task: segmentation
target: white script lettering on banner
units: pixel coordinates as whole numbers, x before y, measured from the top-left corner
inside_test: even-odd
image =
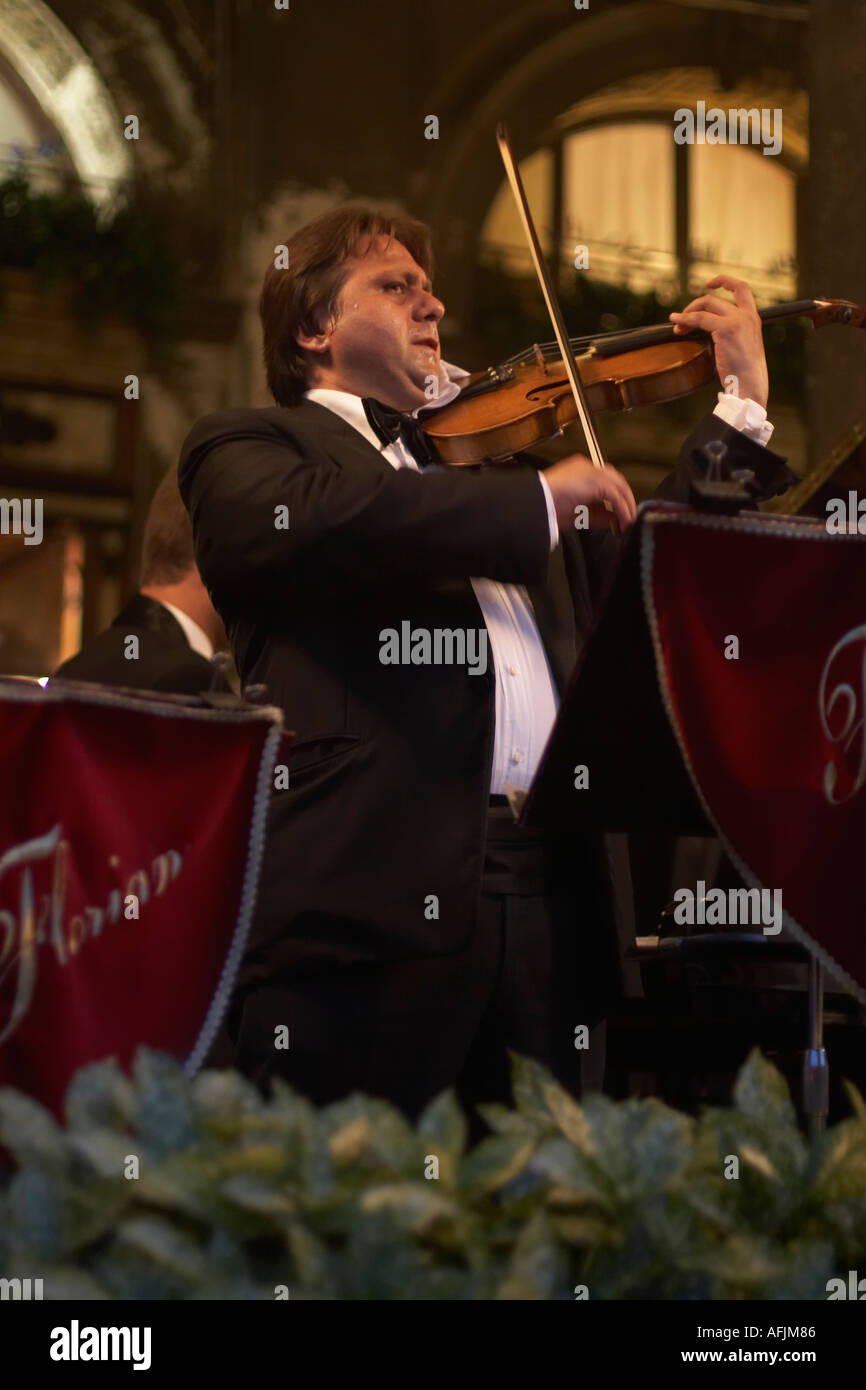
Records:
[[[105,894],[104,906],[86,906],[69,918],[66,898],[71,849],[59,823],[44,835],[20,843],[0,855],[0,903],[11,889],[11,877],[17,869],[21,874],[16,910],[0,906],[0,1044],[6,1041],[22,1021],[31,1004],[37,980],[38,947],[47,945],[61,967],[65,967],[87,943],[99,937],[105,926],[112,926],[122,919],[123,898],[136,888],[143,904],[162,895],[181,873],[182,856],[174,849],[154,857],[149,871],[140,868],[125,876],[115,854],[107,860],[116,884]],[[33,881],[38,865],[47,860],[48,890],[38,894]],[[3,1001],[11,996],[11,1007],[4,1023]],[[13,889],[6,901],[12,906]]]
[[[853,629],[843,636],[831,650],[823,668],[819,685],[818,704],[822,731],[833,748],[840,748],[845,758],[844,771],[839,767],[838,756],[829,760],[824,769],[823,788],[826,799],[833,805],[842,804],[860,791],[866,781],[866,625]],[[844,784],[850,779],[850,784],[845,791]]]

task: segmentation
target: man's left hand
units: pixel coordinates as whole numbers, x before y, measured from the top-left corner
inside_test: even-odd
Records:
[[[706,289],[721,287],[733,292],[734,303],[711,294],[702,295],[690,302],[682,312],[669,315],[678,336],[690,329],[701,329],[712,334],[716,366],[724,390],[742,399],[750,399],[765,408],[768,400],[769,382],[763,339],[762,324],[751,289],[746,282],[727,275],[719,275],[706,282]]]

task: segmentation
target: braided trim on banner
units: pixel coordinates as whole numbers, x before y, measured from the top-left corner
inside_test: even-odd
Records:
[[[212,1044],[227,1008],[246,944],[254,910],[265,843],[271,783],[281,732],[281,721],[269,730],[264,743],[254,794],[246,863],[236,926],[214,996],[194,1047],[184,1066],[184,1073],[190,1078],[199,1070]]]

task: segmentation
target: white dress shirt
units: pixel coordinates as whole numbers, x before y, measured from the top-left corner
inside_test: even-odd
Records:
[[[495,735],[490,794],[505,794],[507,786],[528,791],[555,720],[559,702],[557,691],[526,587],[481,577],[470,579],[487,629],[495,676]],[[400,439],[387,446],[381,443],[366,418],[361,398],[350,393],[324,388],[307,390],[305,398],[328,408],[356,429],[393,467],[420,470],[417,461]],[[429,405],[441,408],[459,394],[458,382],[469,374],[447,362],[441,362],[438,396]],[[547,503],[552,551],[560,541],[552,494],[542,473],[537,474]],[[754,416],[743,430],[754,439],[759,431]],[[716,410],[723,419],[730,405]],[[749,401],[758,413],[762,409]]]
[[[171,612],[182,628],[190,647],[209,661],[214,655],[213,644],[198,624],[187,614],[177,607],[163,600],[159,601]]]

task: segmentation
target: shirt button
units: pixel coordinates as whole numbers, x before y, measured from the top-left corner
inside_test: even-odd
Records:
[[[512,762],[515,764],[519,764],[522,760],[523,755],[521,751],[517,750],[512,754]]]
[[[516,665],[512,664],[509,668],[510,673],[513,677],[518,673],[518,669]]]

